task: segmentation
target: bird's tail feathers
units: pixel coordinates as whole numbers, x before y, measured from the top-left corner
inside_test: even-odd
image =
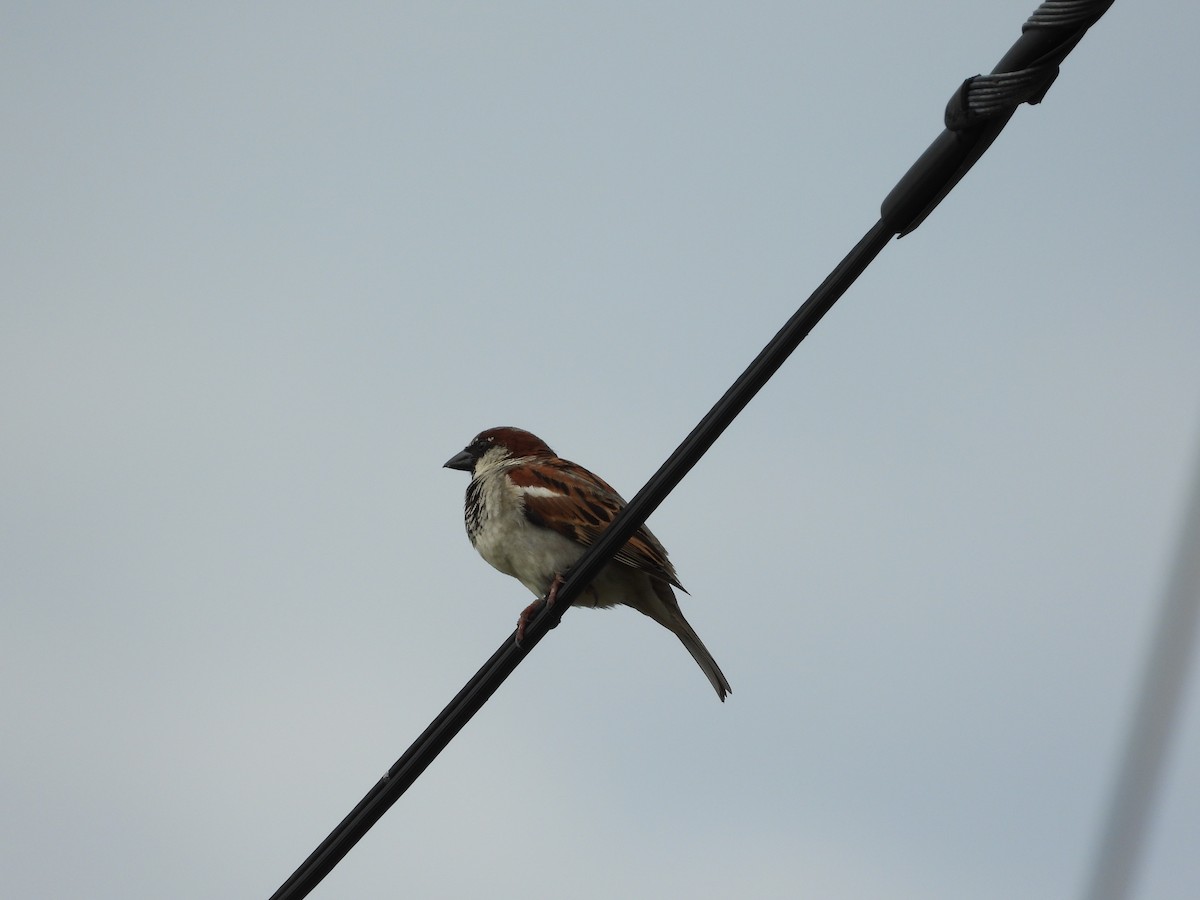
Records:
[[[732,689],[718,664],[684,616],[673,593],[667,584],[655,581],[654,588],[660,602],[651,610],[641,610],[674,633],[702,670],[712,685],[722,703]]]

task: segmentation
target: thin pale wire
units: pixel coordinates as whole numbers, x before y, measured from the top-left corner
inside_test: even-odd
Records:
[[[1200,447],[1197,448],[1191,493],[1185,513],[1172,569],[1149,647],[1142,681],[1095,855],[1083,900],[1125,900],[1130,897],[1140,867],[1156,802],[1160,795],[1171,744],[1178,722],[1195,648],[1200,610]]]

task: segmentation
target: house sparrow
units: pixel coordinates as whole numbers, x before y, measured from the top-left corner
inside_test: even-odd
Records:
[[[512,427],[498,427],[481,432],[465,449],[446,462],[444,467],[472,472],[465,499],[465,526],[472,545],[491,566],[517,579],[536,596],[552,604],[566,572],[607,527],[626,503],[604,480],[580,466],[557,456],[543,441],[531,433]],[[673,632],[700,666],[723,702],[731,687],[719,667],[683,615],[671,586],[683,590],[665,550],[644,525],[572,604],[600,609],[622,603],[652,618]],[[526,624],[539,607],[540,599],[529,606],[518,619],[517,640],[522,639]]]

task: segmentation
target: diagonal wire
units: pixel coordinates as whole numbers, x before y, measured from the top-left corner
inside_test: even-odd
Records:
[[[690,470],[889,241],[914,230],[973,165],[999,133],[1020,103],[1041,99],[1053,78],[1045,77],[1035,98],[1015,94],[1004,104],[989,96],[986,116],[941,133],[882,203],[881,217],[783,327],[569,572],[553,607],[543,608],[529,624],[520,647],[511,635],[380,780],[272,896],[270,900],[298,900],[309,893],[413,783],[551,628],[556,626],[573,598],[577,597]],[[1026,24],[1021,36],[993,71],[993,75],[1047,65],[1057,66],[1114,0],[1047,0]],[[1052,26],[1037,22],[1039,11],[1053,6],[1070,8],[1069,24]],[[950,102],[969,101],[970,78]]]
[[[1196,652],[1197,628],[1200,617],[1200,450],[1198,446],[1190,500],[1187,505],[1170,577],[1162,598],[1157,624],[1149,645],[1139,693],[1127,732],[1126,743],[1114,782],[1107,816],[1095,853],[1084,900],[1124,900],[1130,896],[1148,834],[1152,810],[1161,788],[1173,731],[1180,712],[1191,661]]]
[[[870,231],[781,330],[567,575],[553,607],[544,607],[530,623],[519,647],[511,635],[376,785],[271,898],[293,900],[307,895],[416,779],[550,629],[556,626],[570,604],[677,484],[890,239],[895,233],[881,222]]]

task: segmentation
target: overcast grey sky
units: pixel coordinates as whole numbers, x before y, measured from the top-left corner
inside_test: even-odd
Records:
[[[876,219],[880,200],[940,129],[943,106],[962,78],[991,68],[1016,38],[1035,0],[835,4],[606,3],[6,3],[0,17],[0,285],[0,881],[10,898],[265,898],[361,797],[508,634],[529,597],[473,553],[461,526],[463,475],[439,467],[483,427],[522,425],[631,496],[798,305]],[[1082,887],[1200,443],[1199,86],[1193,72],[1200,6],[1119,1],[1069,58],[1043,105],[1023,108],[980,164],[917,233],[891,245],[651,520],[689,590],[684,609],[735,687],[724,706],[670,634],[633,612],[573,610],[427,773],[317,890],[313,897],[1061,899]],[[1200,700],[1194,674],[1137,896],[1186,900],[1200,895]]]

